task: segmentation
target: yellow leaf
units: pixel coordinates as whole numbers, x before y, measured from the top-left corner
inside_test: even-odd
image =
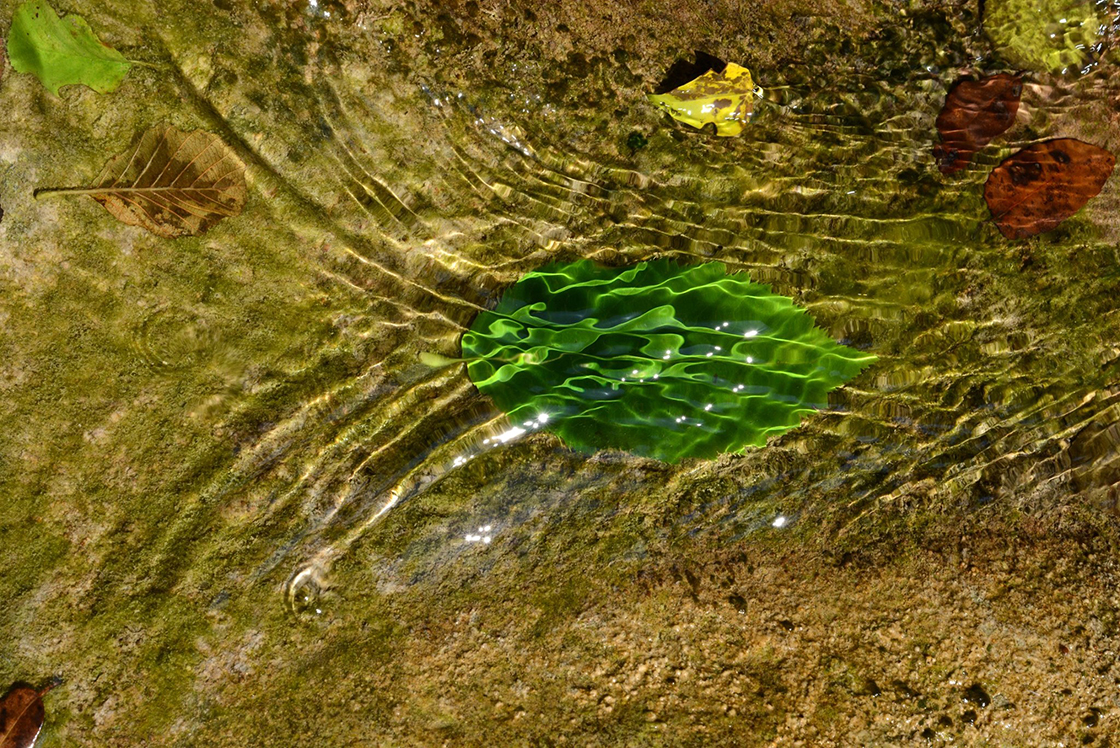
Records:
[[[754,84],[749,69],[729,62],[722,71],[710,70],[699,77],[667,93],[647,95],[649,100],[666,111],[676,120],[699,129],[711,124],[718,135],[728,137],[739,136],[749,119],[753,108],[753,101],[762,95],[762,89]]]

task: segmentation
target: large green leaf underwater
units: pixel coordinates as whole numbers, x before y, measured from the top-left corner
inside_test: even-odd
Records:
[[[877,358],[839,344],[816,326],[811,316],[788,299],[740,274],[728,274],[722,262],[684,266],[662,259],[623,268],[604,268],[586,260],[565,264],[553,264],[529,273],[506,292],[495,310],[480,313],[461,341],[470,379],[517,424],[546,427],[577,451],[618,449],[668,462],[694,457],[707,458],[764,444],[768,438],[797,426],[802,415],[827,406],[827,393],[858,374]]]

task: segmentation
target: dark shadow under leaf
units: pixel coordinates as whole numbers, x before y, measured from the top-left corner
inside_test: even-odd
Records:
[[[667,93],[694,80],[712,69],[720,74],[726,67],[727,63],[720,59],[698,49],[695,53],[695,63],[680,58],[670,67],[660,84],[656,88],[653,94],[658,95]]]

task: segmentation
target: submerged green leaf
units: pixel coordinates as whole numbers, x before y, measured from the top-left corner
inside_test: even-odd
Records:
[[[94,34],[86,21],[79,16],[71,14],[61,19],[47,3],[36,0],[30,0],[20,5],[13,18],[7,48],[13,69],[19,72],[35,74],[48,90],[57,95],[61,86],[71,84],[85,84],[99,93],[114,91],[130,69],[130,63],[116,50],[103,44]]]
[[[853,377],[877,358],[834,342],[794,302],[739,274],[728,274],[722,262],[685,266],[661,260],[619,269],[602,268],[589,261],[551,265],[530,273],[506,292],[495,311],[481,313],[461,341],[469,376],[516,423],[544,424],[570,446],[584,452],[613,448],[672,462],[691,457],[708,458],[756,445],[799,424],[801,415],[827,406],[827,393]]]

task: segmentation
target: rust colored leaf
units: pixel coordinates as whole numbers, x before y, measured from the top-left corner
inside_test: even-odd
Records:
[[[1037,143],[1011,156],[994,169],[985,185],[984,196],[996,224],[1005,237],[1013,239],[1026,238],[1055,228],[1060,222],[1073,215],[1101,190],[1114,168],[1115,158],[1106,150],[1075,139],[1065,138]]]
[[[30,748],[37,738],[45,718],[45,710],[41,696],[49,687],[41,692],[28,684],[16,682],[0,700],[0,748]]]
[[[244,166],[229,147],[217,135],[201,130],[185,133],[169,125],[148,130],[126,151],[113,158],[106,164],[93,187],[37,190],[36,196],[47,194],[88,194],[124,223],[141,226],[158,235],[169,238],[201,234],[223,218],[240,214],[246,197]]]
[[[933,151],[941,173],[949,174],[964,168],[975,153],[989,143],[993,138],[1007,130],[1014,121],[1018,109],[1022,87],[1022,76],[1000,74],[975,80],[961,80],[953,86],[936,121],[936,125],[942,141]]]

